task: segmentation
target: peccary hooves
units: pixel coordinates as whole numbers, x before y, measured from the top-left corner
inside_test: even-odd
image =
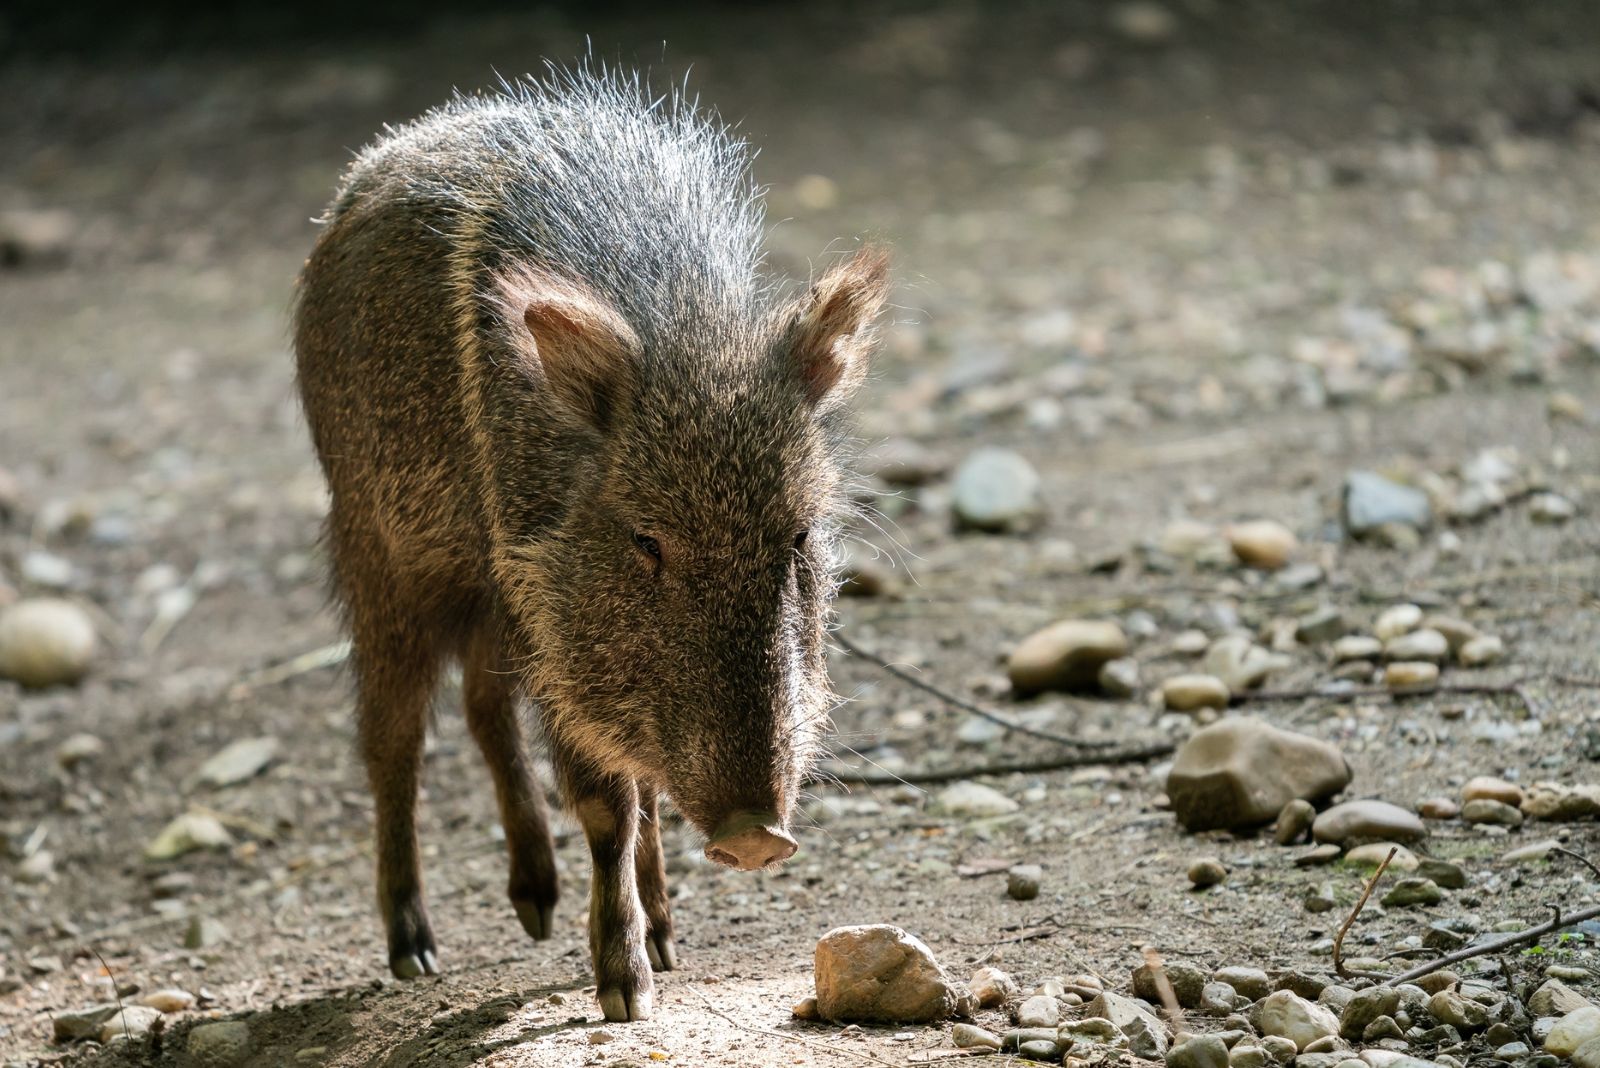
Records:
[[[681,102],[654,106],[636,79],[583,72],[454,102],[382,138],[351,165],[302,275],[295,333],[300,385],[310,429],[333,494],[326,535],[353,642],[359,735],[376,807],[379,894],[395,975],[435,974],[438,956],[423,900],[415,817],[428,704],[446,658],[463,661],[466,718],[493,777],[510,858],[510,901],[533,938],[550,937],[558,890],[547,817],[516,714],[525,699],[535,702],[567,805],[581,823],[592,857],[590,940],[600,1004],[609,1020],[648,1018],[655,970],[676,965],[656,806],[662,791],[703,835],[712,861],[744,871],[778,864],[796,850],[788,819],[833,702],[824,667],[824,620],[835,586],[845,396],[864,374],[887,284],[885,257],[866,249],[822,275],[801,298],[785,305],[758,273],[762,221],[744,147]]]

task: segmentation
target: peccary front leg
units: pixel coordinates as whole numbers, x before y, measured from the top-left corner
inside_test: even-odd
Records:
[[[639,824],[639,793],[631,779],[602,771],[590,763],[553,747],[574,812],[581,824],[590,849],[593,865],[589,922],[591,955],[597,984],[597,1000],[607,1021],[649,1020],[653,1006],[653,981],[645,947],[645,919],[637,888],[635,870],[635,850]]]
[[[379,903],[386,929],[390,968],[395,977],[405,979],[438,974],[437,949],[424,903],[416,821],[416,808],[429,703],[437,676],[439,657],[436,651],[402,634],[365,632],[357,626],[353,646],[359,680],[357,708],[358,733],[374,802]]]
[[[494,783],[509,855],[509,898],[523,927],[536,941],[551,937],[553,912],[559,893],[553,846],[544,798],[533,772],[518,717],[516,676],[505,655],[497,627],[485,624],[474,635],[463,658],[463,689],[467,723],[482,752]]]
[[[635,857],[635,866],[638,890],[646,920],[646,935],[645,948],[654,971],[670,971],[676,967],[675,948],[658,815],[657,795],[655,789],[641,783],[638,787],[640,795],[640,822]]]

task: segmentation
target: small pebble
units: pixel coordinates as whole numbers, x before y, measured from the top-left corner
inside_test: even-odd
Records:
[[[1394,637],[1385,643],[1383,653],[1385,659],[1392,661],[1424,661],[1437,664],[1446,660],[1449,654],[1449,644],[1444,635],[1437,631],[1423,628]]]
[[[1375,870],[1393,850],[1394,854],[1393,860],[1389,862],[1388,872],[1412,872],[1418,870],[1419,862],[1415,854],[1404,847],[1388,842],[1375,842],[1354,847],[1345,854],[1344,861],[1355,866]]]
[[[91,762],[103,753],[105,746],[100,738],[92,734],[80,732],[67,737],[56,749],[56,761],[64,769],[71,770],[84,763]]]
[[[1577,515],[1577,507],[1572,501],[1558,494],[1546,492],[1535,495],[1529,502],[1529,516],[1534,522],[1550,524],[1559,524],[1566,523]]]
[[[1184,674],[1167,679],[1162,684],[1161,693],[1164,706],[1173,712],[1189,712],[1204,708],[1225,709],[1228,705],[1231,695],[1228,687],[1221,679],[1205,674]]]
[[[1335,663],[1344,663],[1376,660],[1383,652],[1383,643],[1376,638],[1363,635],[1351,635],[1337,639],[1333,644],[1332,651]]]
[[[1324,606],[1302,617],[1296,621],[1295,638],[1302,644],[1313,645],[1336,641],[1346,635],[1348,626],[1341,610],[1333,606]]]
[[[611,1032],[603,1028],[598,1028],[588,1032],[588,1042],[592,1045],[598,1045],[610,1043],[615,1040],[615,1035]]]
[[[989,965],[976,970],[970,978],[968,985],[981,1008],[992,1008],[1002,1005],[1019,994],[1017,983],[1006,973]]]
[[[1043,517],[1040,477],[1032,465],[1021,455],[1009,450],[988,447],[975,450],[956,470],[952,485],[952,505],[959,526],[989,532],[1019,532],[1037,527]]]
[[[1397,693],[1421,693],[1430,692],[1438,686],[1439,668],[1437,664],[1419,661],[1397,661],[1386,665],[1384,672],[1384,684],[1391,691]]]
[[[1400,879],[1382,898],[1382,903],[1387,907],[1404,907],[1436,905],[1443,900],[1443,892],[1432,880],[1419,877]]]
[[[0,612],[0,678],[9,678],[28,688],[38,689],[75,683],[87,673],[96,651],[96,630],[90,616],[74,602],[52,598],[23,599]]]
[[[177,1013],[193,1008],[196,1003],[196,997],[187,991],[175,988],[164,988],[149,993],[139,997],[139,1004],[154,1008],[163,1013]]]
[[[791,1008],[791,1015],[798,1019],[812,1021],[819,1019],[817,1000],[814,996],[806,996],[795,1002]]]
[[[965,1023],[956,1023],[952,1029],[951,1038],[956,1048],[975,1048],[999,1051],[1001,1047],[1001,1040],[998,1036],[980,1027]]]
[[[1228,875],[1228,869],[1216,857],[1200,857],[1190,863],[1187,869],[1188,878],[1195,888],[1200,889],[1211,887],[1224,882]]]
[[[1125,699],[1135,695],[1139,688],[1139,665],[1137,660],[1125,657],[1109,661],[1101,666],[1098,677],[1099,690],[1107,696],[1119,699]]]
[[[1417,605],[1407,603],[1393,606],[1379,615],[1374,626],[1374,633],[1380,641],[1387,642],[1410,632],[1420,626],[1424,617],[1423,610]]]
[[[1489,775],[1479,775],[1469,780],[1461,789],[1461,801],[1498,801],[1502,804],[1522,804],[1522,788],[1515,783]]]
[[[1060,1009],[1055,997],[1041,994],[1026,999],[1018,1006],[1016,1018],[1020,1028],[1055,1028],[1059,1020]]]
[[[1245,566],[1262,570],[1276,571],[1285,567],[1298,549],[1299,544],[1295,534],[1282,524],[1271,520],[1259,520],[1230,525],[1224,532],[1234,553]]]
[[[1458,659],[1461,665],[1467,667],[1481,667],[1493,664],[1501,660],[1505,654],[1505,643],[1499,636],[1484,635],[1473,639],[1463,645],[1458,652]]]
[[[1011,899],[1019,901],[1031,901],[1039,895],[1042,876],[1042,866],[1034,864],[1013,866],[1008,872],[1007,887],[1007,894]]]
[[[1310,802],[1297,798],[1288,802],[1279,813],[1274,828],[1274,840],[1278,845],[1285,846],[1302,842],[1308,837],[1316,815],[1316,810]]]
[[[1330,911],[1336,907],[1337,903],[1332,883],[1322,883],[1307,892],[1302,902],[1303,906],[1307,912],[1318,914]]]
[[[1100,669],[1106,662],[1126,656],[1128,645],[1126,635],[1116,623],[1080,620],[1065,620],[1033,633],[1018,644],[1008,660],[1008,675],[1014,689],[1020,697],[1049,690],[1088,691],[1097,689]]]
[[[1458,817],[1460,809],[1456,802],[1448,798],[1435,797],[1424,800],[1418,807],[1418,812],[1423,818],[1433,820],[1450,820]]]
[[[1519,809],[1503,802],[1486,798],[1479,798],[1465,802],[1462,808],[1462,818],[1469,824],[1491,824],[1499,826],[1513,827],[1520,826],[1523,821],[1523,816]]]

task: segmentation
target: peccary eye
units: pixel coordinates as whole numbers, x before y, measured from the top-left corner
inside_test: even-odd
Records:
[[[639,533],[634,533],[634,541],[638,549],[659,562],[661,558],[661,550],[659,542],[653,537]]]
[[[801,551],[807,542],[808,531],[803,530],[796,534],[793,543],[793,548],[797,551]]]

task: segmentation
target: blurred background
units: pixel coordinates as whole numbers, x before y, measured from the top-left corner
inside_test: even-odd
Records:
[[[454,1023],[427,1023],[435,995],[385,990],[362,1024],[344,994],[383,972],[365,847],[369,814],[315,539],[325,502],[294,394],[286,319],[294,278],[342,167],[378,131],[461,91],[592,54],[694,92],[759,149],[772,271],[794,277],[865,238],[892,246],[898,279],[892,325],[861,411],[868,502],[884,529],[862,528],[846,632],[958,691],[1005,703],[1017,696],[1000,663],[1019,639],[1063,617],[1115,620],[1131,649],[1132,674],[1086,697],[1033,699],[1012,710],[1036,725],[1109,741],[1192,727],[1163,713],[1157,684],[1224,637],[1273,654],[1272,687],[1325,686],[1335,674],[1327,642],[1400,602],[1456,612],[1504,643],[1488,682],[1546,672],[1594,673],[1600,330],[1600,7],[1587,2],[1045,2],[432,4],[12,4],[0,16],[0,605],[46,596],[76,603],[97,635],[77,683],[34,690],[0,680],[0,1054],[52,1049],[50,1014],[105,999],[108,985],[86,942],[143,985],[199,987],[226,1013],[311,997],[268,1041],[330,1046],[329,1063],[376,1063],[385,1042],[409,1042],[406,1063],[476,1063],[504,998],[584,983],[581,842],[562,842],[570,896],[555,949],[525,944],[506,915],[491,793],[457,715],[443,714],[429,755],[428,860]],[[1138,766],[999,780],[1024,805],[1022,821],[976,835],[929,819],[922,789],[827,794],[807,811],[818,825],[787,874],[732,881],[694,866],[690,837],[673,831],[684,952],[781,1024],[806,979],[814,933],[853,919],[910,923],[942,954],[995,929],[993,887],[951,874],[974,851],[1043,859],[1057,916],[1128,905],[1169,945],[1193,945],[1195,899],[1179,894],[1162,859],[1191,849],[1162,808],[1162,780]],[[1547,692],[1536,715],[1488,696],[1392,705],[1313,701],[1268,712],[1346,746],[1361,791],[1409,804],[1480,772],[1592,782],[1600,728],[1581,693]],[[847,658],[838,662],[840,764],[907,771],[1030,753],[1028,741],[988,728]],[[1294,925],[1262,934],[1257,919],[1305,891],[1286,868],[1206,905],[1218,944],[1292,963],[1316,938]],[[1130,938],[1079,938],[1070,965],[1047,939],[1010,949],[1021,973],[1122,968]],[[227,830],[225,847],[154,865],[141,856],[172,817],[199,811]],[[1242,519],[1274,522],[1270,567],[1225,536]],[[583,1037],[551,1030],[541,1064],[581,1063]],[[221,779],[194,776],[239,741],[261,743]],[[701,1064],[737,1030],[702,1012],[703,1042]],[[1494,887],[1536,901],[1550,887],[1516,877]],[[981,464],[963,485],[962,466],[992,446],[1021,458]],[[1295,621],[1330,610],[1344,622],[1297,636]]]

